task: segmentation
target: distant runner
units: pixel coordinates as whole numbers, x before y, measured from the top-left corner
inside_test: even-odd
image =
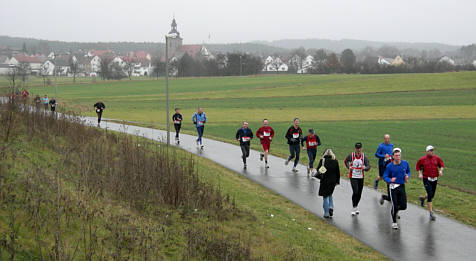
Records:
[[[239,142],[242,153],[242,158],[245,170],[247,167],[246,160],[249,156],[250,152],[250,142],[253,137],[253,132],[248,127],[248,122],[244,121],[243,124],[242,128],[239,129],[236,134],[236,138]]]
[[[419,159],[416,165],[416,169],[419,173],[419,178],[423,180],[424,187],[427,193],[424,197],[419,197],[420,203],[423,208],[425,200],[427,200],[428,208],[430,215],[430,220],[433,221],[436,219],[433,213],[432,203],[436,190],[438,181],[438,177],[443,175],[444,163],[439,156],[434,154],[434,148],[431,144],[426,147],[426,155]]]
[[[317,153],[317,146],[319,146],[322,144],[319,138],[320,137],[315,134],[313,129],[309,129],[308,134],[307,136],[301,139],[301,146],[303,146],[303,150],[306,150],[309,158],[309,165],[307,169],[307,175],[313,174],[313,170],[314,170],[313,166]]]
[[[174,123],[174,127],[176,132],[175,139],[178,145],[179,143],[179,135],[183,118],[181,114],[179,112],[179,108],[175,108],[175,113],[172,117],[173,123]]]
[[[41,99],[39,95],[36,95],[34,99],[34,102],[38,113],[39,108],[40,110],[41,103]]]
[[[55,112],[57,103],[55,99],[55,97],[54,97],[49,101],[50,107],[52,112]]]
[[[263,126],[258,129],[256,133],[256,135],[260,140],[263,149],[263,153],[260,153],[260,159],[262,162],[264,157],[265,163],[265,168],[269,168],[268,161],[268,156],[271,142],[274,136],[274,130],[267,124],[269,124],[267,119],[263,119]]]
[[[24,100],[25,99],[26,101],[27,97],[28,99],[29,93],[26,89],[23,89],[22,93],[21,91],[21,94]]]
[[[42,100],[44,107],[45,110],[48,110],[49,100],[46,94],[45,94],[43,98],[42,99]]]
[[[290,161],[294,158],[294,163],[292,171],[297,172],[298,171],[296,167],[297,167],[299,161],[300,149],[300,141],[302,137],[302,131],[300,127],[299,126],[299,118],[295,118],[294,120],[294,124],[287,130],[285,137],[288,141],[289,148],[290,152],[290,155],[285,162],[285,165],[288,165]]]
[[[197,148],[199,145],[202,150],[204,147],[202,142],[202,138],[204,130],[204,127],[206,123],[207,119],[206,115],[201,107],[199,107],[192,117],[193,122],[195,125],[197,130],[198,136],[197,141],[196,139]]]
[[[106,107],[104,103],[100,100],[98,100],[98,102],[94,104],[94,107],[97,114],[98,120],[98,126],[99,128],[100,124],[102,116],[103,111]]]
[[[378,164],[378,166],[379,176],[375,179],[374,184],[374,189],[377,190],[379,181],[383,179],[383,174],[387,165],[392,161],[392,156],[394,144],[390,143],[390,135],[385,133],[384,138],[384,142],[379,145],[376,151],[375,156],[379,159]],[[390,201],[389,189],[389,185],[388,183],[386,184],[387,188],[387,195],[383,194],[382,195],[379,201],[382,206],[385,200],[386,201]]]
[[[390,196],[392,204],[391,214],[392,218],[392,229],[398,229],[399,227],[397,223],[398,211],[402,210],[406,210],[407,206],[407,202],[405,188],[405,183],[407,183],[410,176],[410,169],[409,165],[407,161],[401,159],[401,149],[395,148],[393,151],[393,161],[387,165],[383,177],[385,182],[389,183],[390,192]]]
[[[353,216],[357,215],[361,212],[358,209],[358,205],[360,201],[363,189],[364,183],[364,172],[369,171],[370,169],[369,161],[366,155],[362,151],[362,143],[358,142],[355,145],[355,152],[348,155],[344,161],[345,166],[349,169],[349,176],[352,189],[353,193],[352,198],[352,202],[353,208],[351,212],[352,217]]]

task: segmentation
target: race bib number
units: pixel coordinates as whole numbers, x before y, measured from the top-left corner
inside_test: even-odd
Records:
[[[174,124],[180,124],[181,122],[182,121],[176,120],[175,119]]]
[[[245,142],[251,141],[250,140],[250,138],[248,137],[242,137],[242,141]]]
[[[432,177],[428,177],[428,180],[434,182],[432,181],[436,181],[439,179],[437,177],[431,178]]]
[[[199,121],[198,124],[199,126],[203,126],[204,125],[204,121]]]
[[[263,135],[264,137],[268,137],[272,134],[269,132],[263,132]]]
[[[100,109],[96,109],[97,114],[98,113],[102,111]]]
[[[395,189],[399,187],[401,185],[399,184],[395,184],[393,183],[389,185],[390,190],[391,189]]]
[[[309,146],[317,146],[317,142],[309,142]]]
[[[299,138],[299,133],[293,133],[292,137],[295,139]]]
[[[56,105],[57,104],[52,104],[51,107],[55,107]]]

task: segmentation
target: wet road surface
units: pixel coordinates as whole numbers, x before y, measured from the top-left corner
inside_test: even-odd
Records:
[[[400,226],[399,230],[391,230],[390,202],[385,202],[383,206],[378,203],[381,193],[365,187],[359,207],[360,215],[351,218],[351,187],[348,180],[341,179],[341,184],[337,186],[333,195],[335,208],[333,218],[328,222],[390,258],[396,260],[476,260],[476,230],[469,226],[465,225],[446,217],[438,215],[435,222],[430,222],[428,211],[409,203],[407,210],[399,212],[401,218],[398,222]],[[320,217],[323,217],[322,198],[317,196],[320,181],[307,178],[305,165],[298,165],[300,172],[296,173],[291,172],[292,163],[284,167],[284,159],[270,155],[269,159],[270,169],[265,169],[263,163],[259,159],[259,151],[252,150],[248,159],[248,168],[244,171],[239,146],[204,138],[205,147],[203,151],[196,147],[195,136],[181,134],[180,148],[213,161],[270,189]],[[102,122],[101,128],[128,133],[159,141],[166,141],[166,131],[108,122]],[[96,126],[97,122],[96,118],[86,118],[86,124]],[[175,133],[171,133],[171,141],[175,147],[174,138]],[[303,158],[306,153],[301,153]]]

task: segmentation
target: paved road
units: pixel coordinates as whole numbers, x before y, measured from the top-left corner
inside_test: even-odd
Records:
[[[437,215],[437,222],[430,222],[427,211],[410,203],[407,210],[400,212],[400,230],[395,231],[391,229],[390,204],[379,205],[378,200],[381,194],[369,188],[364,188],[361,202],[359,206],[361,213],[356,217],[351,217],[351,188],[348,180],[341,180],[341,185],[336,187],[334,194],[335,217],[327,222],[336,226],[345,232],[394,260],[476,260],[476,230],[468,226],[446,217]],[[243,170],[239,146],[204,138],[205,149],[202,151],[196,148],[195,141],[196,137],[182,134],[180,148],[211,160],[274,191],[320,217],[323,215],[322,204],[322,198],[317,196],[319,184],[318,180],[306,178],[305,166],[299,165],[300,172],[296,174],[291,171],[291,165],[284,166],[284,159],[273,156],[269,158],[270,167],[267,171],[259,160],[259,152],[252,150],[248,162],[248,170]],[[159,130],[107,122],[103,122],[101,127],[136,135],[160,141],[165,140],[166,132]],[[96,118],[87,118],[86,123],[95,126]]]

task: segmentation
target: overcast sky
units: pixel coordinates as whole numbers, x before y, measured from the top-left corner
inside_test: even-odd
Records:
[[[163,37],[170,29],[171,20],[174,14],[185,43],[221,43],[244,42],[256,40],[269,40],[305,38],[344,39],[415,42],[437,42],[460,45],[476,43],[476,0],[276,0],[168,0],[6,0],[0,0],[0,35],[29,37],[53,40],[78,41],[163,41]]]

